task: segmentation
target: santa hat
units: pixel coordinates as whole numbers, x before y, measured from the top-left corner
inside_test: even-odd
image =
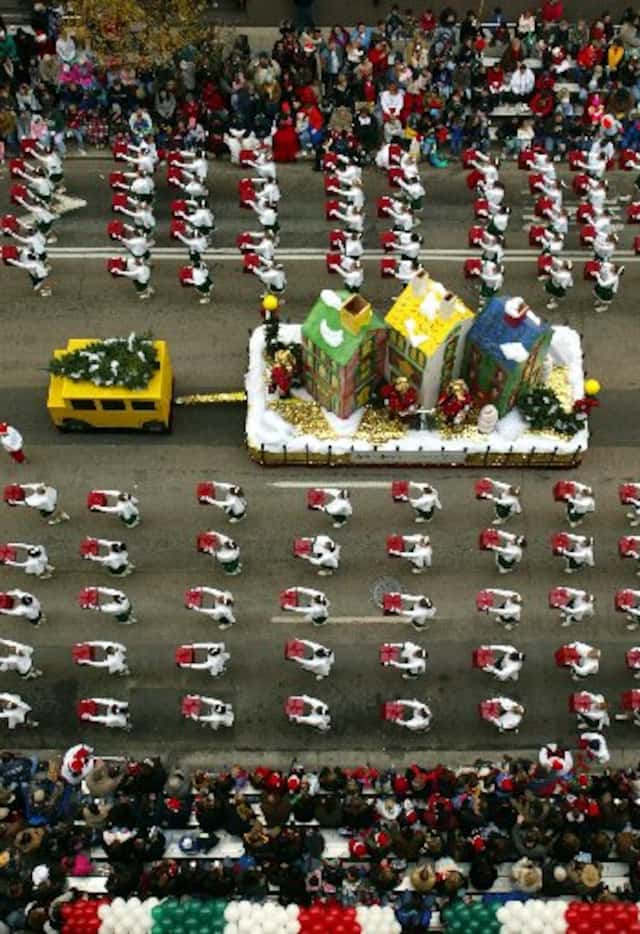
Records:
[[[417,822],[419,818],[416,809],[412,809],[405,814],[405,819],[408,824],[412,825]]]
[[[564,766],[564,761],[555,756],[554,758],[550,759],[549,764],[550,769],[554,771],[559,771],[563,770]]]
[[[173,797],[165,798],[165,807],[173,813],[177,813],[181,810],[182,802],[177,798]]]
[[[296,775],[290,775],[287,780],[287,788],[289,792],[293,792],[297,791],[300,787],[301,783],[300,778]]]
[[[514,787],[514,780],[510,777],[504,777],[496,782],[497,787],[500,791],[509,793],[513,791]]]
[[[385,831],[377,831],[373,836],[373,840],[375,844],[379,847],[386,847],[390,846],[391,842],[391,838],[389,834]]]
[[[409,792],[410,788],[409,782],[404,775],[396,775],[393,779],[393,789],[396,794],[405,794]]]
[[[6,434],[8,430],[8,424],[4,422],[0,422],[0,434]]]
[[[478,836],[474,836],[471,841],[474,852],[479,853],[486,849],[486,842],[482,837]]]
[[[278,791],[282,789],[283,783],[283,779],[281,775],[277,772],[271,772],[266,779],[265,784],[268,789],[274,791]]]
[[[367,848],[362,840],[351,839],[348,844],[350,856],[354,858],[364,858],[367,854]]]
[[[80,746],[75,752],[69,763],[69,768],[72,773],[77,775],[81,774],[87,765],[91,754],[90,748],[85,746]]]

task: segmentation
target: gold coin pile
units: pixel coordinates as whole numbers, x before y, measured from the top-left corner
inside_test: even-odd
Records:
[[[283,399],[270,403],[269,407],[287,422],[295,428],[298,434],[308,434],[322,440],[334,440],[337,436],[326,419],[321,408],[316,402],[304,400],[293,397],[289,399]]]

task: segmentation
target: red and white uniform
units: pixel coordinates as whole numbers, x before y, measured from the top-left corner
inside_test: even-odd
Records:
[[[566,486],[566,491],[563,496],[564,502],[566,503],[567,517],[570,526],[574,527],[580,524],[588,514],[595,512],[595,499],[591,487],[576,481],[570,481]]]
[[[316,488],[312,491],[309,491],[307,499],[308,507],[314,510],[323,512],[332,519],[334,528],[338,528],[345,524],[352,516],[353,510],[348,490],[336,488]]]
[[[0,693],[0,719],[5,721],[9,730],[12,730],[19,726],[24,726],[37,727],[37,722],[30,720],[29,715],[32,708],[18,695],[10,693]]]
[[[185,718],[193,720],[203,726],[208,726],[214,730],[218,730],[221,726],[228,727],[234,726],[234,713],[232,705],[219,699],[197,694],[184,697],[182,701],[182,711]]]
[[[25,459],[23,451],[23,438],[19,431],[14,427],[4,422],[0,422],[0,446],[7,452],[14,462],[19,463],[23,463]]]
[[[127,649],[125,645],[117,642],[95,640],[77,644],[73,651],[73,659],[76,664],[105,670],[111,675],[125,676],[131,674],[127,664]]]
[[[197,492],[198,500],[201,504],[211,505],[222,509],[230,522],[237,523],[245,517],[247,508],[247,501],[240,487],[233,484],[215,482],[217,483],[209,485],[204,484],[199,487]]]
[[[224,642],[218,643],[191,643],[180,646],[176,653],[176,663],[179,668],[207,672],[213,677],[217,677],[225,673],[227,662],[231,659],[231,655],[226,651],[226,646]]]
[[[63,779],[71,785],[77,785],[81,784],[94,767],[95,761],[93,754],[93,748],[83,744],[78,744],[68,749],[63,756],[60,772]]]
[[[80,596],[80,602],[83,609],[87,609],[115,616],[118,622],[130,624],[138,622],[133,613],[133,608],[131,602],[124,592],[111,588],[99,586],[85,589]],[[84,598],[90,594],[96,598],[89,600]]]
[[[507,629],[511,629],[520,622],[522,606],[522,597],[518,592],[495,588],[487,588],[476,595],[476,605],[478,610],[496,617],[501,624]]]
[[[296,639],[286,645],[285,652],[286,659],[296,662],[301,668],[314,674],[317,680],[321,680],[329,676],[335,660],[335,656],[332,650],[321,644],[310,640],[302,639]]]
[[[422,595],[415,595],[391,592],[384,595],[383,604],[385,615],[396,615],[404,617],[418,630],[425,628],[429,620],[433,619],[437,613],[437,609],[429,597]]]
[[[481,670],[492,675],[499,681],[517,681],[524,661],[524,655],[511,645],[493,644],[480,647],[479,651],[485,653],[485,664],[482,665]]]
[[[564,557],[566,562],[565,573],[571,574],[584,567],[595,567],[595,561],[593,549],[594,542],[593,538],[567,533],[554,537],[553,552],[557,555]]]
[[[627,588],[616,593],[615,605],[617,610],[624,613],[628,622],[627,629],[632,630],[636,629],[640,623],[640,591]]]
[[[401,710],[401,716],[393,716],[393,722],[403,727],[412,732],[427,731],[430,729],[432,718],[432,711],[426,704],[414,698],[415,699],[397,699],[391,703]]]
[[[640,524],[640,483],[626,483],[619,490],[620,499],[623,504],[631,507],[630,511],[626,513],[626,517],[631,520],[629,524],[633,527]]]
[[[399,643],[388,643],[383,646],[381,652],[381,662],[384,667],[391,667],[403,672],[403,678],[413,678],[426,673],[428,653],[423,647],[410,641]]]
[[[40,601],[33,594],[16,589],[13,589],[5,592],[5,596],[9,599],[6,605],[0,604],[0,614],[8,616],[20,617],[25,619],[32,624],[37,626],[46,621]]]
[[[300,556],[318,569],[319,576],[328,576],[333,574],[339,567],[341,551],[341,546],[328,536],[323,535],[313,537],[311,551],[307,554],[301,554]]]
[[[571,707],[577,716],[579,730],[589,729],[600,731],[610,725],[610,718],[608,713],[606,700],[603,695],[585,691],[572,695]]]
[[[127,576],[134,572],[135,566],[129,559],[127,547],[123,542],[98,538],[96,539],[88,539],[82,544],[97,543],[97,551],[82,548],[82,557],[106,567],[112,573],[121,576]]]
[[[322,732],[328,732],[331,727],[331,720],[329,708],[324,702],[316,698],[304,694],[296,696],[289,697],[285,708],[289,721],[293,723],[310,726]]]
[[[92,697],[81,700],[78,704],[78,715],[80,720],[102,725],[108,728],[131,730],[132,726],[130,720],[128,703],[111,698]]]
[[[93,512],[99,512],[114,515],[120,519],[129,527],[134,527],[140,523],[140,512],[138,499],[130,493],[114,490],[93,490],[89,496],[88,508]]]
[[[550,772],[563,773],[570,773],[573,768],[573,757],[570,751],[565,749],[559,748],[556,743],[550,743],[541,747],[538,757],[539,764],[545,769]]]
[[[186,608],[202,614],[218,624],[220,629],[230,628],[236,621],[233,611],[234,603],[234,598],[231,592],[203,586],[190,588],[185,597],[185,604]]]
[[[519,489],[509,484],[486,477],[478,481],[475,486],[476,498],[489,500],[494,503],[496,516],[493,521],[493,525],[499,525],[507,521],[511,516],[522,514],[522,509],[519,497]]]
[[[329,614],[330,602],[323,592],[310,588],[296,586],[288,589],[281,594],[280,603],[283,610],[303,615],[305,620],[315,625],[321,625],[327,622]]]
[[[412,565],[411,570],[413,574],[418,574],[431,567],[432,563],[432,548],[429,536],[417,534],[401,536],[401,550],[396,550],[395,546],[387,548],[389,555],[407,559]]]
[[[588,759],[595,762],[601,766],[606,766],[610,760],[610,756],[607,743],[604,736],[600,733],[587,731],[582,733],[579,739],[578,744],[579,748],[584,751]]]
[[[495,725],[500,733],[507,731],[517,731],[524,715],[524,707],[511,698],[500,696],[501,697],[491,698],[485,701],[480,705],[483,718]]]
[[[42,672],[34,667],[33,662],[34,647],[8,639],[0,639],[0,673],[16,671],[23,679],[32,679],[41,676]]]
[[[559,609],[563,618],[562,626],[566,627],[575,622],[579,622],[583,619],[594,615],[595,597],[586,591],[572,588],[560,587],[550,592],[550,604],[552,608]],[[559,599],[555,599],[554,594],[558,594]]]
[[[36,576],[42,580],[50,579],[55,569],[49,562],[47,552],[43,545],[14,542],[8,542],[6,548],[16,553],[14,558],[5,554],[0,559],[4,565],[21,569],[28,575]]]
[[[556,655],[556,659],[564,654],[566,661],[566,666],[571,670],[573,680],[578,680],[582,678],[597,674],[599,670],[601,651],[588,644],[580,641],[575,641],[562,647]]]

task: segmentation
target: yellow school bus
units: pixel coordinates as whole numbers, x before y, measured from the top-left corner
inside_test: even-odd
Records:
[[[77,381],[63,376],[51,375],[47,401],[47,406],[51,419],[58,429],[65,432],[95,429],[128,429],[152,432],[167,432],[171,430],[173,391],[173,375],[167,343],[157,339],[153,344],[156,351],[159,367],[145,388],[132,390],[122,387],[109,387],[97,386],[89,381]],[[66,348],[54,350],[54,357],[60,357],[71,351],[78,350],[92,343],[96,339],[69,339]]]

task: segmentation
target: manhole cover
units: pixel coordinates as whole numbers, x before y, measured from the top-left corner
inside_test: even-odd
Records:
[[[371,594],[374,604],[378,607],[382,607],[383,595],[388,592],[402,592],[402,586],[398,580],[389,576],[385,576],[376,580],[371,588]]]

